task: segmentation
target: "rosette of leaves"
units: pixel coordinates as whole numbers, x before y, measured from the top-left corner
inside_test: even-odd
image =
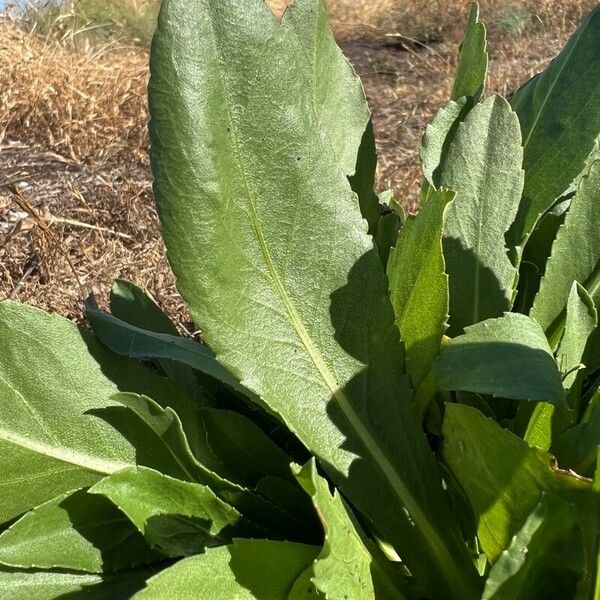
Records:
[[[421,150],[424,177],[420,213],[406,217],[391,193],[374,193],[376,158],[371,118],[361,83],[336,44],[328,24],[324,0],[297,0],[278,21],[262,0],[164,0],[152,51],[150,91],[152,154],[156,201],[171,265],[203,342],[183,336],[143,290],[120,280],[112,290],[109,314],[88,299],[89,329],[13,302],[0,303],[0,597],[15,599],[95,598],[406,599],[590,598],[598,595],[599,483],[595,478],[600,437],[600,337],[596,307],[600,294],[600,166],[596,144],[600,131],[600,10],[593,10],[550,66],[507,99],[484,94],[488,63],[485,31],[475,4],[470,14],[451,98],[426,130]]]

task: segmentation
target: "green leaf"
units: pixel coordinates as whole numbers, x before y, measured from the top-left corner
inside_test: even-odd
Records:
[[[346,177],[347,170],[327,140],[327,131],[338,126],[320,121],[311,109],[313,90],[303,83],[312,76],[303,45],[287,19],[280,25],[261,0],[219,2],[166,0],[153,47],[150,92],[155,191],[169,258],[193,317],[219,361],[270,407],[322,462],[343,491],[374,524],[380,536],[396,545],[416,577],[438,596],[468,598],[477,594],[476,574],[446,503],[435,460],[413,415],[385,274]],[[291,11],[304,3],[321,6],[316,0],[300,0]],[[342,111],[334,111],[328,118],[337,119]]]
[[[518,293],[513,309],[524,314],[529,314],[540,285],[552,247],[560,227],[563,223],[571,202],[570,198],[560,202],[542,216],[528,238],[521,257],[518,287]]]
[[[144,570],[131,571],[116,575],[103,575],[44,571],[40,572],[6,569],[0,568],[0,597],[12,600],[75,600],[112,600],[129,598],[144,586],[145,580],[156,571]]]
[[[111,425],[136,447],[138,464],[152,466],[162,473],[190,482],[199,482],[217,486],[220,482],[218,477],[200,464],[193,455],[182,427],[180,419],[170,407],[163,408],[149,398],[131,393],[118,393],[111,398],[114,405],[94,412],[97,418]],[[123,427],[129,415],[134,416],[133,422],[135,427]]]
[[[376,596],[373,580],[373,571],[377,569],[377,565],[363,542],[362,533],[341,497],[337,493],[331,494],[326,480],[318,476],[314,459],[301,468],[297,466],[294,471],[299,482],[310,497],[322,523],[325,534],[323,549],[310,568],[311,575],[310,579],[318,591],[331,600],[342,600],[346,598],[371,600]],[[403,594],[391,583],[387,588],[386,598],[404,598]],[[380,574],[385,573],[379,569]]]
[[[444,252],[450,283],[450,329],[455,335],[467,326],[492,317],[498,317],[511,306],[516,284],[516,269],[509,258],[504,236],[515,217],[521,196],[523,181],[521,139],[518,120],[505,99],[495,96],[474,108],[459,126],[450,147],[441,177],[441,185],[458,193],[447,216],[444,235]]]
[[[288,542],[278,542],[266,540],[235,540],[232,545],[208,550],[203,554],[185,559],[166,569],[147,582],[147,587],[134,596],[134,600],[163,600],[167,598],[234,598],[238,600],[286,600],[296,580],[317,556],[319,548]]]
[[[197,443],[195,455],[202,464],[223,477],[241,485],[252,487],[256,485],[261,478],[268,476],[274,476],[292,481],[289,456],[271,441],[269,437],[250,420],[237,412],[207,408],[203,408],[197,413],[202,434],[202,444]]]
[[[517,400],[543,401],[564,406],[565,398],[559,371],[548,343],[540,326],[532,318],[515,313],[507,313],[504,317],[488,320],[466,328],[465,334],[456,338],[442,347],[440,356],[434,364],[434,374],[441,389],[452,391],[464,391]]]
[[[125,470],[103,479],[90,489],[90,494],[102,494],[123,511],[151,546],[168,556],[177,557],[201,553],[207,546],[221,545],[230,541],[233,530],[237,536],[251,531],[244,523],[239,512],[221,500],[207,487],[174,479],[150,469],[139,468]]]
[[[339,164],[347,176],[353,175],[357,164],[357,154],[362,141],[364,144],[362,158],[372,162],[374,150],[374,140],[370,113],[363,86],[354,69],[336,43],[328,21],[328,12],[325,0],[300,0],[286,10],[282,20],[288,37],[294,37],[294,46],[303,51],[293,57],[294,65],[301,61],[302,65],[294,75],[294,85],[301,89],[302,97],[310,102],[310,107],[313,117],[335,153]],[[274,23],[270,17],[269,29],[273,29]],[[374,171],[375,165],[371,164],[369,171]],[[262,19],[266,22],[266,15],[264,11]]]
[[[539,217],[548,210],[582,170],[600,132],[600,62],[598,58],[600,51],[600,9],[596,8],[573,35],[563,50],[544,72],[533,78],[519,89],[511,99],[511,103],[519,118],[523,134],[525,181],[524,192],[518,215],[509,237],[512,245],[520,245],[531,231]]]
[[[116,430],[89,413],[115,404],[110,398],[120,389],[148,394],[165,404],[182,396],[175,387],[138,364],[115,356],[100,346],[92,336],[61,317],[46,314],[36,309],[10,302],[0,303],[0,338],[3,346],[0,355],[0,396],[3,400],[0,415],[0,483],[4,492],[0,508],[0,522],[5,522],[36,506],[74,489],[91,485],[106,475],[137,464],[136,448]],[[144,441],[138,433],[138,442],[143,445]],[[130,421],[122,423],[123,428],[130,425]]]
[[[572,286],[567,304],[565,326],[564,333],[559,345],[556,356],[557,362],[563,377],[563,385],[567,391],[571,390],[575,383],[583,363],[585,350],[590,336],[598,324],[598,315],[593,301],[585,289],[576,281]]]
[[[464,97],[469,98],[473,103],[477,103],[484,92],[488,66],[488,59],[486,33],[485,25],[479,21],[479,5],[475,1],[472,5],[465,33],[465,37],[461,46],[459,60],[451,98],[454,102]]]
[[[564,223],[559,230],[549,260],[530,314],[541,324],[553,344],[558,342],[564,326],[565,310],[574,280],[580,282],[595,302],[600,302],[600,212],[597,208],[598,191],[600,187],[600,161],[596,161],[590,169],[589,173],[583,177],[573,198]]]
[[[585,568],[585,559],[582,546],[581,533],[576,527],[577,514],[574,506],[559,497],[544,494],[540,502],[514,537],[508,549],[504,551],[492,568],[487,579],[483,600],[528,600],[554,598],[577,598],[577,588]]]
[[[144,292],[141,288],[130,282],[122,280],[116,280],[111,290],[110,297],[110,307],[112,315],[120,320],[143,329],[163,334],[178,335],[178,331],[176,327],[166,314],[162,311],[150,296]]]
[[[117,280],[112,288],[110,296],[110,309],[113,316],[118,319],[143,330],[170,335],[179,336],[179,332],[170,319],[142,289],[129,282]],[[198,373],[188,365],[169,359],[159,359],[155,362],[164,371],[171,381],[177,385],[195,402],[204,405],[212,405],[214,401],[213,397],[215,384],[208,386],[206,380],[201,381]],[[104,319],[97,319],[90,323],[93,329],[97,327],[96,336],[101,337],[103,332],[110,337],[110,332],[117,323],[109,321],[106,333],[104,327]],[[97,310],[97,307],[88,300],[86,304]]]
[[[595,555],[595,537],[598,531],[598,494],[592,490],[591,482],[569,472],[559,470],[552,458],[546,451],[528,446],[524,441],[475,410],[467,406],[447,404],[443,430],[444,440],[443,457],[468,497],[478,523],[478,534],[482,549],[492,563],[497,560],[539,502],[543,492],[550,492],[566,499],[577,507],[579,524],[585,527],[588,549]]]
[[[312,534],[311,527],[291,521],[289,513],[247,488],[230,481],[211,469],[218,466],[220,460],[225,460],[225,454],[210,456],[210,446],[205,434],[197,442],[198,457],[193,455],[179,418],[171,409],[161,407],[148,398],[131,394],[119,394],[114,396],[113,400],[123,406],[117,408],[107,409],[97,414],[117,428],[124,420],[124,412],[130,412],[138,417],[137,428],[144,431],[143,444],[135,443],[141,436],[132,428],[122,433],[135,444],[138,454],[138,462],[177,479],[209,486],[222,500],[236,508],[247,520],[252,522],[265,533],[290,537],[303,540]],[[201,462],[201,458],[209,458],[209,463],[205,465]],[[198,429],[202,430],[201,422]]]
[[[125,570],[159,560],[161,557],[151,550],[124,514],[106,499],[80,490],[62,495],[30,511],[0,535],[0,563],[7,566],[28,569],[65,569],[95,573],[106,573]]]
[[[397,245],[391,252],[387,270],[389,281],[391,298],[401,336],[406,348],[408,370],[414,387],[418,388],[429,371],[440,350],[441,341],[447,326],[448,310],[448,279],[444,271],[444,261],[442,245],[442,232],[444,225],[444,218],[455,195],[448,191],[432,191],[416,216],[409,216],[397,239]]]
[[[91,324],[98,339],[112,351],[122,356],[135,359],[166,359],[176,361],[189,366],[208,376],[229,386],[234,389],[240,390],[239,382],[224,368],[217,361],[214,354],[210,348],[191,339],[169,334],[159,333],[138,327],[100,311],[89,299],[86,303],[86,315]]]
[[[426,129],[421,145],[419,154],[425,179],[433,188],[441,185],[443,171],[446,163],[449,147],[455,136],[458,127],[472,108],[465,98],[461,98],[457,102],[451,101],[444,107],[438,111]]]

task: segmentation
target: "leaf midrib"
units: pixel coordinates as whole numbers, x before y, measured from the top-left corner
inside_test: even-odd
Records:
[[[130,463],[111,461],[107,460],[64,448],[54,447],[7,430],[0,427],[0,440],[41,455],[94,472],[106,475],[131,467]]]
[[[233,117],[232,104],[223,75],[223,61],[218,44],[216,43],[217,35],[213,20],[210,19],[213,36],[215,52],[219,66],[218,73],[224,97],[228,120],[230,124],[230,134],[243,185],[243,192],[251,211],[251,223],[269,274],[278,295],[283,303],[291,325],[300,339],[315,367],[345,415],[348,421],[390,484],[391,488],[409,513],[412,520],[417,523],[425,540],[429,542],[439,561],[439,565],[445,573],[455,589],[463,587],[463,581],[456,573],[452,556],[416,500],[404,483],[394,467],[369,431],[362,422],[338,384],[335,375],[329,367],[314,343],[283,283],[272,259],[257,209],[256,202],[251,191],[237,133],[237,125]]]

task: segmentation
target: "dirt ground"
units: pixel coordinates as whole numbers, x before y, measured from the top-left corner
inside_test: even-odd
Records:
[[[133,280],[148,290],[185,331],[193,331],[167,264],[152,202],[151,179],[146,156],[145,119],[145,52],[138,49],[105,49],[101,58],[106,64],[98,94],[113,94],[101,102],[90,91],[99,75],[93,72],[86,84],[68,79],[77,71],[93,70],[94,50],[90,49],[86,60],[57,57],[7,30],[14,26],[0,21],[0,64],[6,65],[10,52],[31,53],[24,58],[14,59],[11,73],[0,73],[0,151],[0,182],[13,182],[15,190],[0,186],[0,298],[9,297],[81,320],[83,299],[93,288],[103,297],[116,277]],[[340,40],[340,44],[362,78],[373,110],[379,153],[378,189],[392,188],[405,206],[414,211],[420,182],[418,147],[426,124],[449,97],[456,60],[456,40],[423,44],[393,36]],[[492,62],[488,91],[510,95],[520,82],[542,69],[561,48],[574,24],[560,29],[492,40],[490,49]],[[9,91],[7,84],[30,77],[33,100]],[[74,60],[61,75],[52,76],[49,65]],[[103,121],[106,104],[115,103],[113,119]],[[113,71],[117,54],[125,72],[121,77]],[[56,120],[70,127],[56,127]]]

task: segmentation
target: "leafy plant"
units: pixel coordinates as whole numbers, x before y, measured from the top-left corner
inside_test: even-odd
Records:
[[[0,303],[0,484],[0,596],[13,599],[104,598],[411,599],[591,598],[599,595],[600,488],[596,474],[600,429],[600,335],[596,305],[600,296],[600,166],[597,149],[600,126],[600,9],[593,11],[554,62],[507,100],[484,96],[488,60],[485,31],[475,5],[471,11],[451,99],[426,130],[421,153],[424,176],[421,212],[407,217],[390,194],[374,194],[376,160],[372,126],[362,86],[332,37],[323,0],[297,0],[279,22],[261,0],[165,0],[153,46],[150,89],[152,152],[156,199],[171,265],[205,344],[178,335],[177,329],[142,290],[124,281],[114,284],[108,314],[88,299],[89,331],[51,314],[10,302]]]

